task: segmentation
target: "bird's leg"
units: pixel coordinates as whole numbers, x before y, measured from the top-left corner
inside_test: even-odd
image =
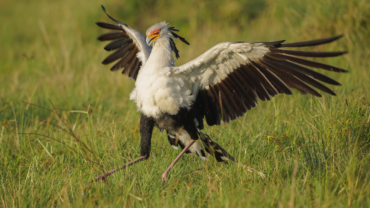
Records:
[[[141,156],[132,161],[121,166],[117,168],[103,174],[95,178],[93,181],[96,181],[100,179],[106,179],[106,177],[121,169],[122,169],[140,161],[148,159],[150,155],[151,145],[151,141],[152,133],[154,125],[154,120],[149,117],[148,117],[143,114],[141,114],[140,122],[140,126],[141,146],[141,153],[140,151]]]
[[[168,173],[174,165],[181,157],[191,146],[195,141],[196,140],[190,140],[190,141],[184,148],[180,153],[170,165],[167,169],[162,175],[162,182],[167,180],[166,179]]]
[[[137,158],[134,160],[121,166],[117,168],[107,172],[95,178],[93,181],[97,181],[101,179],[103,180],[107,179],[105,178],[110,175],[119,170],[129,166],[133,164],[141,161],[146,159],[146,157],[144,156],[139,156],[141,157]]]

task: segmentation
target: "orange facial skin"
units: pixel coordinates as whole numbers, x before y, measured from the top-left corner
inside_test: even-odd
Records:
[[[158,38],[160,33],[160,29],[155,30],[151,31],[150,35],[147,37],[152,40],[151,41],[151,42]]]

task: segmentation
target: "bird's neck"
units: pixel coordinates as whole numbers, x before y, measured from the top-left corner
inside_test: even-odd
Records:
[[[170,42],[168,38],[166,37],[162,37],[157,40],[152,50],[148,60],[146,64],[151,64],[149,65],[154,66],[162,68],[172,66],[174,66],[175,62],[175,61],[172,55],[172,50],[170,46]]]

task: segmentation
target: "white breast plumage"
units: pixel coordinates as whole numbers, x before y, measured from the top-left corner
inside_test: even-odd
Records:
[[[135,88],[130,95],[130,99],[135,102],[138,110],[139,111],[150,117],[157,118],[164,113],[167,113],[174,116],[181,108],[188,108],[191,106],[195,99],[191,91],[191,87],[188,82],[185,82],[181,76],[173,77],[168,77],[168,67],[173,65],[174,61],[170,51],[165,47],[155,47],[158,49],[153,49],[153,52],[146,63],[140,70],[136,81]]]

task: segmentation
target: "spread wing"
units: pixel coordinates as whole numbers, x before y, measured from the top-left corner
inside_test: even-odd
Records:
[[[120,23],[119,21],[115,19],[105,12],[105,8],[102,6],[103,11],[107,14],[108,17],[118,24],[107,23],[103,22],[99,22],[95,23],[100,27],[113,30],[113,31],[102,35],[98,37],[98,40],[103,41],[112,41],[103,48],[107,51],[115,51],[102,61],[103,64],[109,64],[113,62],[117,61],[110,70],[115,71],[123,68],[122,73],[129,76],[130,78],[135,80],[141,67],[147,60],[153,47],[146,44],[145,38],[142,34],[125,24]]]
[[[321,98],[321,94],[315,90],[317,89],[335,96],[333,91],[320,82],[322,82],[334,85],[341,85],[338,82],[307,67],[312,67],[337,72],[347,72],[346,70],[326,64],[306,59],[299,57],[332,57],[341,55],[347,52],[322,52],[291,50],[283,49],[287,47],[296,47],[313,46],[328,43],[338,39],[342,36],[336,36],[334,37],[303,42],[289,43],[283,44],[284,41],[255,43],[235,42],[221,43],[215,46],[194,60],[178,67],[172,67],[169,71],[169,76],[182,76],[184,81],[190,82],[193,87],[193,94],[197,96],[194,105],[198,106],[199,113],[206,118],[208,125],[220,125],[221,121],[228,122],[241,116],[251,109],[257,106],[257,97],[261,100],[269,100],[279,93],[292,94],[291,88],[296,89],[303,94],[310,94]]]

